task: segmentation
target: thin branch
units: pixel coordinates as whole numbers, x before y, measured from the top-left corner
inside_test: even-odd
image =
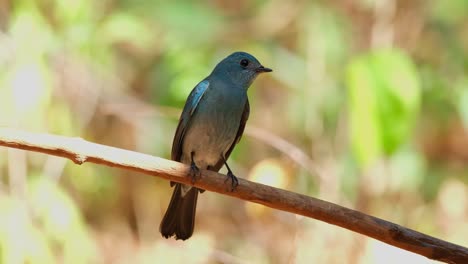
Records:
[[[257,203],[273,208],[309,217],[339,226],[411,252],[436,260],[452,263],[468,263],[468,248],[447,242],[378,218],[328,202],[304,195],[245,180],[239,178],[239,185],[234,192],[230,192],[230,185],[224,183],[225,176],[212,171],[202,171],[201,178],[194,183],[196,187]],[[39,134],[4,128],[0,128],[0,145],[20,149],[44,153],[69,159],[78,164],[88,162],[126,169],[159,177],[169,180],[186,184],[191,184],[191,178],[187,177],[190,167],[180,163],[148,155],[89,142],[79,138],[74,138],[45,134]]]
[[[272,146],[286,155],[292,160],[304,168],[312,175],[317,176],[320,181],[324,181],[324,174],[321,169],[313,165],[314,164],[311,158],[302,150],[293,144],[282,138],[266,130],[256,127],[250,126],[245,129],[245,134],[265,143],[266,144]]]

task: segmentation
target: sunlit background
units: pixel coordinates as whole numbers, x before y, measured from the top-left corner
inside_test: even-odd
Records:
[[[190,90],[209,73],[219,60],[237,50],[249,51],[274,72],[260,76],[250,89],[251,114],[244,137],[229,160],[238,176],[334,202],[468,247],[468,24],[468,2],[464,0],[422,0],[246,1],[170,1],[0,0],[0,126],[84,138],[91,141],[168,158],[179,113]],[[158,228],[172,191],[167,181],[131,172],[90,164],[79,166],[61,158],[0,147],[0,259],[2,263],[403,263],[432,263],[424,258],[334,226],[209,192],[199,196],[195,235],[186,242],[162,239]]]

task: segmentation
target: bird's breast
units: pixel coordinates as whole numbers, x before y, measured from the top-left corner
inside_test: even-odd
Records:
[[[195,152],[195,163],[202,168],[215,165],[233,143],[236,138],[237,132],[239,128],[242,115],[247,99],[246,90],[234,89],[215,89],[206,91],[196,110],[193,115],[188,129],[185,135],[183,147],[183,159],[186,163],[190,162],[190,153]]]

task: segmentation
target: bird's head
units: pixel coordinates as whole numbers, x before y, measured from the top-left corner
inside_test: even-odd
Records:
[[[255,79],[260,73],[269,72],[273,70],[265,67],[260,64],[260,63],[255,57],[248,53],[244,52],[235,52],[221,61],[215,68],[212,74],[214,74],[228,78],[235,83],[238,84],[244,88],[247,89]]]

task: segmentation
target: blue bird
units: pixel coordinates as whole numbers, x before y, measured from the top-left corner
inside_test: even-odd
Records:
[[[235,52],[218,63],[210,75],[196,85],[188,97],[178,124],[173,142],[171,156],[172,160],[191,165],[190,174],[194,181],[200,173],[200,168],[218,172],[224,164],[228,170],[227,179],[231,179],[232,191],[238,185],[238,181],[229,167],[226,161],[229,157],[234,147],[239,141],[243,133],[250,110],[247,94],[247,90],[258,75],[264,72],[271,72],[272,70],[261,65],[255,57],[245,52]],[[160,225],[160,233],[166,238],[173,236],[177,239],[185,240],[191,237],[193,233],[198,192],[203,192],[203,190],[187,185],[171,182],[171,186],[175,186],[169,205]]]

